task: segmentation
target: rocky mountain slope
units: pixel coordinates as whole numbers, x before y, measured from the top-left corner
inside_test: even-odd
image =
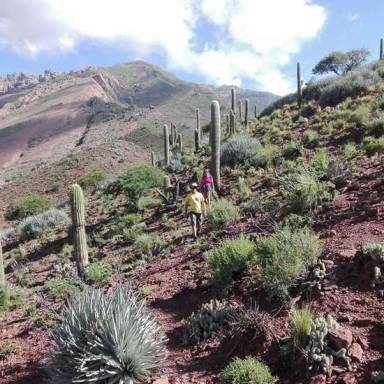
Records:
[[[156,147],[157,138],[161,135],[162,125],[171,121],[185,130],[187,135],[192,136],[195,108],[201,108],[202,123],[206,123],[208,119],[207,102],[213,98],[228,99],[222,89],[185,82],[154,66],[140,61],[116,65],[109,68],[88,68],[81,71],[65,73],[55,73],[47,71],[39,77],[18,73],[0,79],[0,169],[31,167],[40,161],[56,161],[66,156],[75,148],[82,145],[85,152],[90,148],[99,145],[110,145],[111,151],[125,141],[132,141],[139,146],[144,146],[146,142],[136,138],[145,135]],[[259,112],[278,97],[268,93],[239,90],[241,96],[246,94],[252,106],[256,104]],[[134,135],[126,137],[130,132]],[[228,103],[223,104],[228,108]]]

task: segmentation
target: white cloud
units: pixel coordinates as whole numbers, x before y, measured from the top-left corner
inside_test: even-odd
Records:
[[[246,82],[259,89],[268,90],[281,94],[287,92],[294,83],[283,76],[282,69],[306,42],[316,37],[323,26],[326,18],[325,9],[309,0],[110,0],[0,0],[0,46],[26,56],[36,56],[43,53],[55,54],[62,53],[75,49],[78,43],[84,40],[93,40],[112,45],[123,46],[132,53],[143,58],[150,53],[156,52],[164,55],[170,68],[198,74],[208,81],[218,84],[231,83],[240,85]],[[206,32],[197,21],[209,22],[216,33],[209,36],[200,36]],[[193,44],[197,34],[207,41],[204,48],[199,50]]]
[[[347,20],[352,23],[360,21],[361,18],[359,14],[348,14],[347,16]]]

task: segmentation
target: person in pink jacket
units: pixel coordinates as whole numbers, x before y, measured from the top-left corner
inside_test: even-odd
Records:
[[[205,216],[207,213],[207,209],[210,205],[211,199],[211,194],[214,188],[213,178],[210,174],[208,169],[205,169],[201,180],[201,191],[205,199]]]

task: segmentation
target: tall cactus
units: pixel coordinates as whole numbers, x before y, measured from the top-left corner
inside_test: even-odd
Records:
[[[298,62],[297,65],[297,101],[300,108],[302,104],[302,86],[301,75],[300,62]]]
[[[85,268],[89,263],[88,256],[88,252],[86,236],[85,227],[85,218],[84,197],[82,189],[78,184],[74,184],[72,187],[70,199],[71,205],[72,216],[74,236],[75,246],[75,253],[77,266],[79,275],[83,275]]]
[[[226,134],[229,135],[230,135],[230,117],[228,113],[226,116]]]
[[[168,199],[169,197],[169,193],[171,186],[171,184],[170,177],[166,175],[163,180],[163,186],[164,194]]]
[[[212,145],[211,170],[215,186],[217,191],[220,191],[221,187],[220,172],[220,148],[221,132],[220,111],[220,107],[218,101],[214,100],[211,104],[211,123],[212,141]]]
[[[246,129],[248,126],[248,121],[249,105],[249,99],[245,99],[245,103],[244,118],[244,123]]]
[[[201,132],[200,119],[200,115],[198,107],[196,110],[196,129],[198,133],[199,137],[199,140],[198,140],[200,143],[201,136]]]
[[[4,262],[2,250],[2,244],[0,239],[0,288],[5,286],[6,281],[5,280],[5,273]]]
[[[200,148],[200,136],[198,130],[196,129],[194,133],[195,145],[195,151],[198,152],[199,152]]]
[[[379,59],[382,60],[384,59],[384,41],[382,37],[380,40],[380,52]]]
[[[233,136],[235,134],[236,130],[236,121],[234,112],[231,109],[230,114],[230,118],[229,116],[230,122],[230,136]]]
[[[256,120],[257,118],[257,105],[255,105],[254,108],[254,116]]]
[[[238,112],[240,124],[242,121],[242,102],[240,99],[238,103],[239,108],[239,112]]]
[[[170,164],[170,136],[168,126],[165,124],[163,128],[164,136],[164,163],[165,167],[168,167]]]
[[[156,159],[155,154],[152,150],[151,152],[151,162],[152,166],[155,166],[156,164]]]
[[[232,110],[235,115],[236,113],[236,97],[235,88],[231,88],[231,110]]]
[[[180,132],[177,137],[177,141],[178,147],[179,152],[182,153],[183,151],[183,146],[182,135]]]

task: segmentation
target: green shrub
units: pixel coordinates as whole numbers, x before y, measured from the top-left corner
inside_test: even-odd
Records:
[[[244,359],[237,358],[228,365],[220,374],[218,384],[273,384],[277,383],[277,378],[274,377],[267,366],[253,357],[248,357]]]
[[[245,199],[250,197],[251,195],[252,197],[252,191],[249,185],[249,181],[248,183],[243,177],[239,177],[238,182],[238,191],[240,196]]]
[[[321,206],[325,203],[331,200],[332,196],[331,189],[335,187],[332,183],[320,181],[315,172],[306,168],[301,168],[295,173],[284,176],[279,179],[283,188],[283,192],[288,202],[289,210],[294,213],[302,213],[309,212]]]
[[[349,160],[353,159],[358,155],[358,151],[356,147],[357,146],[352,143],[347,143],[349,144],[346,144],[343,150],[343,154],[345,158]]]
[[[255,247],[254,243],[247,238],[241,235],[238,238],[225,240],[218,246],[207,253],[206,258],[207,263],[213,275],[215,281],[219,284],[225,284],[229,283],[234,279],[241,276],[249,267],[253,259],[253,254]]]
[[[75,293],[79,292],[81,285],[82,285],[80,280],[76,278],[68,277],[55,277],[45,282],[45,286],[48,290],[48,293],[51,298],[58,300],[62,300],[71,295]]]
[[[264,145],[257,149],[256,153],[252,156],[251,163],[252,165],[256,167],[260,167],[264,168],[272,166],[273,162],[278,156],[278,150],[276,146],[269,144],[265,145]]]
[[[362,251],[363,255],[367,256],[371,259],[380,262],[384,262],[384,243],[367,243],[362,246]]]
[[[130,225],[129,226],[138,224],[139,223],[141,219],[140,215],[134,213],[130,213],[125,215],[120,218],[120,221],[126,225]]]
[[[77,382],[101,384],[108,382],[113,383],[120,383],[147,382],[153,370],[157,368],[164,360],[166,356],[166,340],[144,302],[135,293],[121,286],[106,294],[101,290],[87,289],[71,298],[64,310],[62,323],[53,332],[54,359],[50,367],[51,381],[57,383],[70,383]]]
[[[135,243],[136,249],[142,254],[147,256],[151,256],[153,255],[156,248],[160,245],[159,240],[158,238],[149,234],[142,234],[136,237]]]
[[[5,286],[0,286],[0,316],[1,316],[10,311],[12,311],[22,305],[22,300],[20,294],[17,289],[7,284],[3,285]]]
[[[22,219],[29,216],[36,215],[48,210],[52,206],[48,198],[44,196],[36,194],[30,194],[30,195],[14,199],[9,204],[6,210],[5,215],[6,220],[15,220]]]
[[[367,125],[368,130],[370,134],[376,137],[380,137],[380,136],[384,135],[384,118],[377,118],[373,120]]]
[[[78,184],[85,189],[97,187],[98,184],[108,179],[108,174],[102,171],[94,171],[84,175],[79,179]]]
[[[243,164],[245,161],[250,160],[257,150],[261,145],[259,141],[255,138],[247,136],[239,136],[231,138],[224,143],[221,147],[221,166],[235,166]]]
[[[121,234],[122,238],[126,241],[135,241],[143,232],[145,227],[143,225],[137,224],[129,228],[124,228],[121,230]]]
[[[304,154],[304,150],[302,144],[299,142],[293,140],[284,145],[283,150],[283,157],[288,160],[293,160],[303,155]]]
[[[311,262],[315,261],[320,254],[321,250],[321,245],[318,237],[312,231],[307,228],[296,230],[292,230],[288,228],[280,229],[269,237],[259,239],[256,244],[256,260],[261,268],[261,272],[256,281],[268,292],[270,296],[276,296],[285,301],[289,296],[289,289],[296,284],[299,278],[304,277],[307,272],[307,267]]]
[[[364,138],[363,143],[363,148],[367,154],[368,155],[370,156],[376,153],[383,153],[384,151],[384,136],[380,137],[381,138],[376,138],[372,136],[368,136]]]
[[[213,202],[208,212],[208,218],[215,228],[219,228],[225,225],[232,223],[238,219],[239,215],[239,211],[237,207],[231,202],[227,200],[222,198]]]
[[[110,280],[112,273],[112,269],[108,266],[102,262],[95,262],[97,263],[92,263],[87,266],[86,271],[85,270],[87,280],[92,283],[100,284],[108,282]]]
[[[161,206],[162,201],[158,198],[153,196],[141,196],[138,201],[137,203],[137,207],[140,211],[144,211],[144,210],[156,208]]]
[[[309,129],[305,131],[303,135],[303,143],[308,147],[312,147],[316,146],[319,142],[319,133],[311,129]]]
[[[306,307],[300,309],[295,307],[290,310],[289,317],[290,321],[293,331],[292,339],[296,347],[305,347],[307,343],[309,334],[310,334],[312,325],[312,315],[310,309]]]
[[[323,149],[317,151],[312,157],[310,162],[310,166],[318,173],[322,175],[327,173],[328,168],[330,160],[327,151]]]
[[[161,187],[163,182],[163,172],[159,168],[146,165],[138,165],[128,169],[125,173],[122,174],[106,188],[107,193],[116,194],[125,193],[130,200],[136,202],[144,192],[156,187]]]

